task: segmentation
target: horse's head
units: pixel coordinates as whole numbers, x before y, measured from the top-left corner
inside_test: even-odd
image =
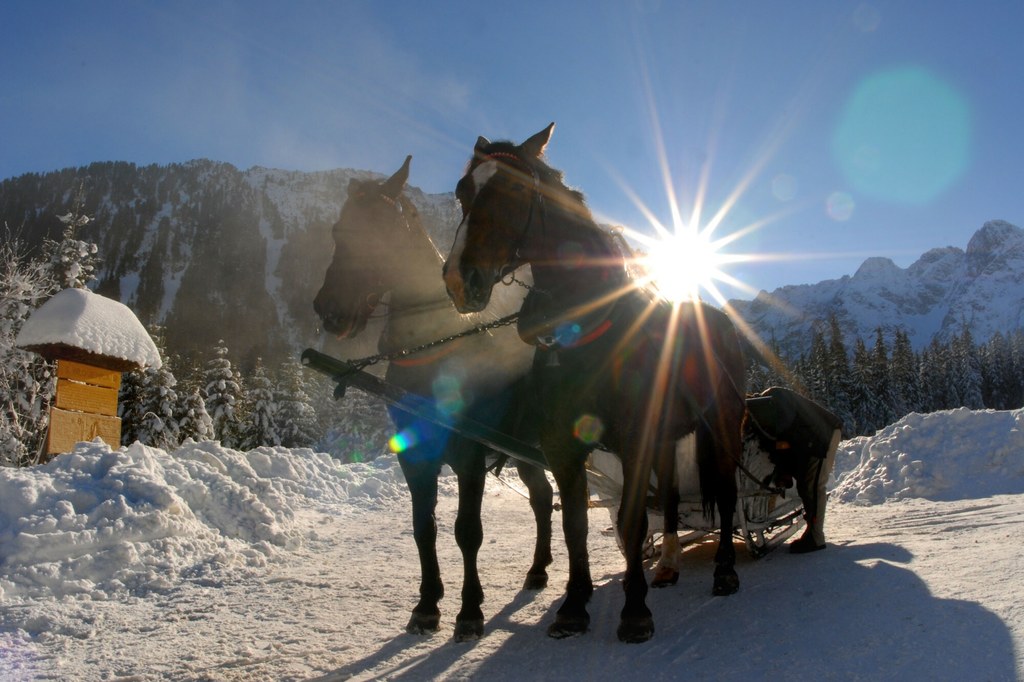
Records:
[[[351,179],[348,188],[348,196],[332,232],[335,249],[322,286],[314,299],[314,308],[325,330],[342,338],[353,337],[363,330],[372,314],[390,287],[388,249],[406,240],[409,229],[407,212],[411,211],[411,205],[400,195],[409,176],[410,155],[400,169],[385,181]]]
[[[493,142],[479,136],[465,174],[458,183],[456,193],[463,216],[450,254],[444,266],[444,279],[450,297],[460,312],[476,312],[485,308],[490,300],[492,288],[503,276],[531,260],[525,248],[531,227],[543,211],[544,191],[542,173],[548,168],[539,160],[554,128],[553,123],[518,146],[509,142]]]

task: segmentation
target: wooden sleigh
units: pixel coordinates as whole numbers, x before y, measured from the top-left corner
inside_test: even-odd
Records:
[[[760,450],[756,442],[751,439],[745,441],[741,464],[737,469],[737,504],[734,518],[735,536],[742,540],[751,555],[757,559],[774,549],[802,527],[803,505],[793,484],[784,489],[769,485],[775,466],[764,451]],[[696,471],[696,458],[692,435],[682,441],[676,452],[677,479],[680,491],[679,520],[679,542],[682,547],[719,532],[720,524],[716,514],[706,518],[702,509]],[[596,449],[588,459],[587,472],[592,506],[607,507],[614,525],[622,490],[622,474],[620,461],[613,455]],[[645,558],[654,557],[661,537],[663,511],[657,505],[656,482],[652,477],[648,507],[648,535],[645,545]]]

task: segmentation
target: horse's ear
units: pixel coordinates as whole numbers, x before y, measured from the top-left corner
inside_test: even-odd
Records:
[[[543,154],[551,136],[555,124],[552,122],[546,128],[532,136],[519,147],[528,158],[538,158]]]
[[[396,199],[401,192],[408,179],[410,163],[412,157],[409,154],[406,158],[401,168],[397,171],[386,181],[382,184],[381,189],[382,193],[392,199]]]
[[[478,136],[475,146],[474,151],[477,154],[482,154],[487,147],[491,145],[491,143],[486,137],[482,136]]]

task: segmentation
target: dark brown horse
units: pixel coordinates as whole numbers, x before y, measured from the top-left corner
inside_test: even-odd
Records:
[[[325,330],[345,339],[361,333],[374,311],[386,305],[388,318],[378,346],[382,352],[416,348],[517,310],[523,297],[515,292],[478,315],[469,317],[456,313],[437,275],[443,260],[422,226],[414,205],[401,193],[408,177],[410,157],[386,182],[351,180],[339,220],[333,228],[334,256],[313,304]],[[412,498],[414,535],[421,563],[420,599],[406,628],[409,633],[433,632],[439,628],[439,602],[444,592],[436,550],[437,479],[443,462],[449,464],[458,477],[459,503],[454,535],[463,555],[464,571],[461,609],[456,617],[455,640],[475,639],[483,634],[482,589],[477,570],[477,556],[483,537],[481,510],[488,451],[482,446],[395,408],[390,412],[398,433],[393,440]],[[523,399],[525,378],[534,352],[522,344],[510,326],[468,336],[391,361],[384,379],[411,393],[428,398],[456,420],[464,416],[524,439],[532,439]],[[517,462],[519,474],[528,487],[537,525],[537,542],[524,587],[538,590],[546,585],[550,554],[552,489],[542,469]]]
[[[745,367],[736,331],[721,311],[700,303],[670,305],[637,288],[629,278],[624,255],[607,232],[595,224],[581,194],[564,186],[560,173],[540,160],[554,124],[519,145],[479,138],[465,174],[455,189],[464,215],[443,275],[450,295],[461,312],[481,311],[508,272],[530,263],[534,282],[519,319],[520,336],[539,349],[534,366],[536,398],[544,409],[541,446],[557,481],[563,502],[563,527],[571,565],[567,594],[548,633],[557,638],[586,630],[590,619],[585,606],[593,590],[587,555],[587,489],[583,464],[596,443],[618,455],[623,462],[624,490],[617,523],[626,557],[625,600],[617,635],[625,642],[645,641],[653,635],[653,620],[645,602],[647,588],[641,554],[647,526],[646,489],[654,466],[661,480],[671,481],[674,452],[682,438],[695,432],[701,493],[706,515],[717,509],[721,522],[713,594],[730,594],[738,589],[732,534],[745,393]],[[666,484],[666,497],[675,488]]]

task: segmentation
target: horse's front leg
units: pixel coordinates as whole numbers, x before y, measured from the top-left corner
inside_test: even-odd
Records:
[[[648,586],[644,572],[642,550],[647,535],[648,523],[646,505],[648,488],[651,476],[651,461],[649,455],[637,454],[623,460],[623,496],[619,509],[617,521],[627,565],[623,583],[625,603],[621,613],[617,634],[620,641],[634,643],[646,641],[652,637],[654,632],[653,617],[646,604]]]
[[[571,447],[548,446],[543,449],[557,483],[562,504],[562,523],[569,561],[569,576],[565,599],[556,614],[555,622],[548,628],[548,635],[555,638],[562,638],[583,633],[588,629],[590,619],[586,606],[593,592],[593,584],[590,571],[587,546],[588,532],[588,493],[584,465],[586,453]]]
[[[399,458],[411,495],[413,519],[413,532],[419,556],[421,575],[419,591],[420,598],[406,627],[406,631],[411,634],[427,634],[436,632],[439,626],[440,614],[438,603],[445,594],[436,551],[437,532],[435,514],[437,499],[437,478],[440,466],[438,462],[415,458],[415,451]]]
[[[466,456],[457,472],[459,493],[458,511],[455,523],[455,537],[462,554],[464,571],[461,608],[456,617],[454,638],[457,642],[479,639],[484,633],[484,620],[481,606],[484,597],[478,570],[478,555],[483,539],[481,512],[486,473],[485,464],[485,451],[467,442],[459,442]]]
[[[536,539],[533,562],[527,574],[523,588],[529,590],[539,590],[547,587],[548,577],[546,568],[552,563],[551,543],[552,535],[551,521],[553,505],[553,490],[544,470],[539,467],[517,461],[517,470],[521,479],[529,490],[530,504],[535,518],[536,530]]]

